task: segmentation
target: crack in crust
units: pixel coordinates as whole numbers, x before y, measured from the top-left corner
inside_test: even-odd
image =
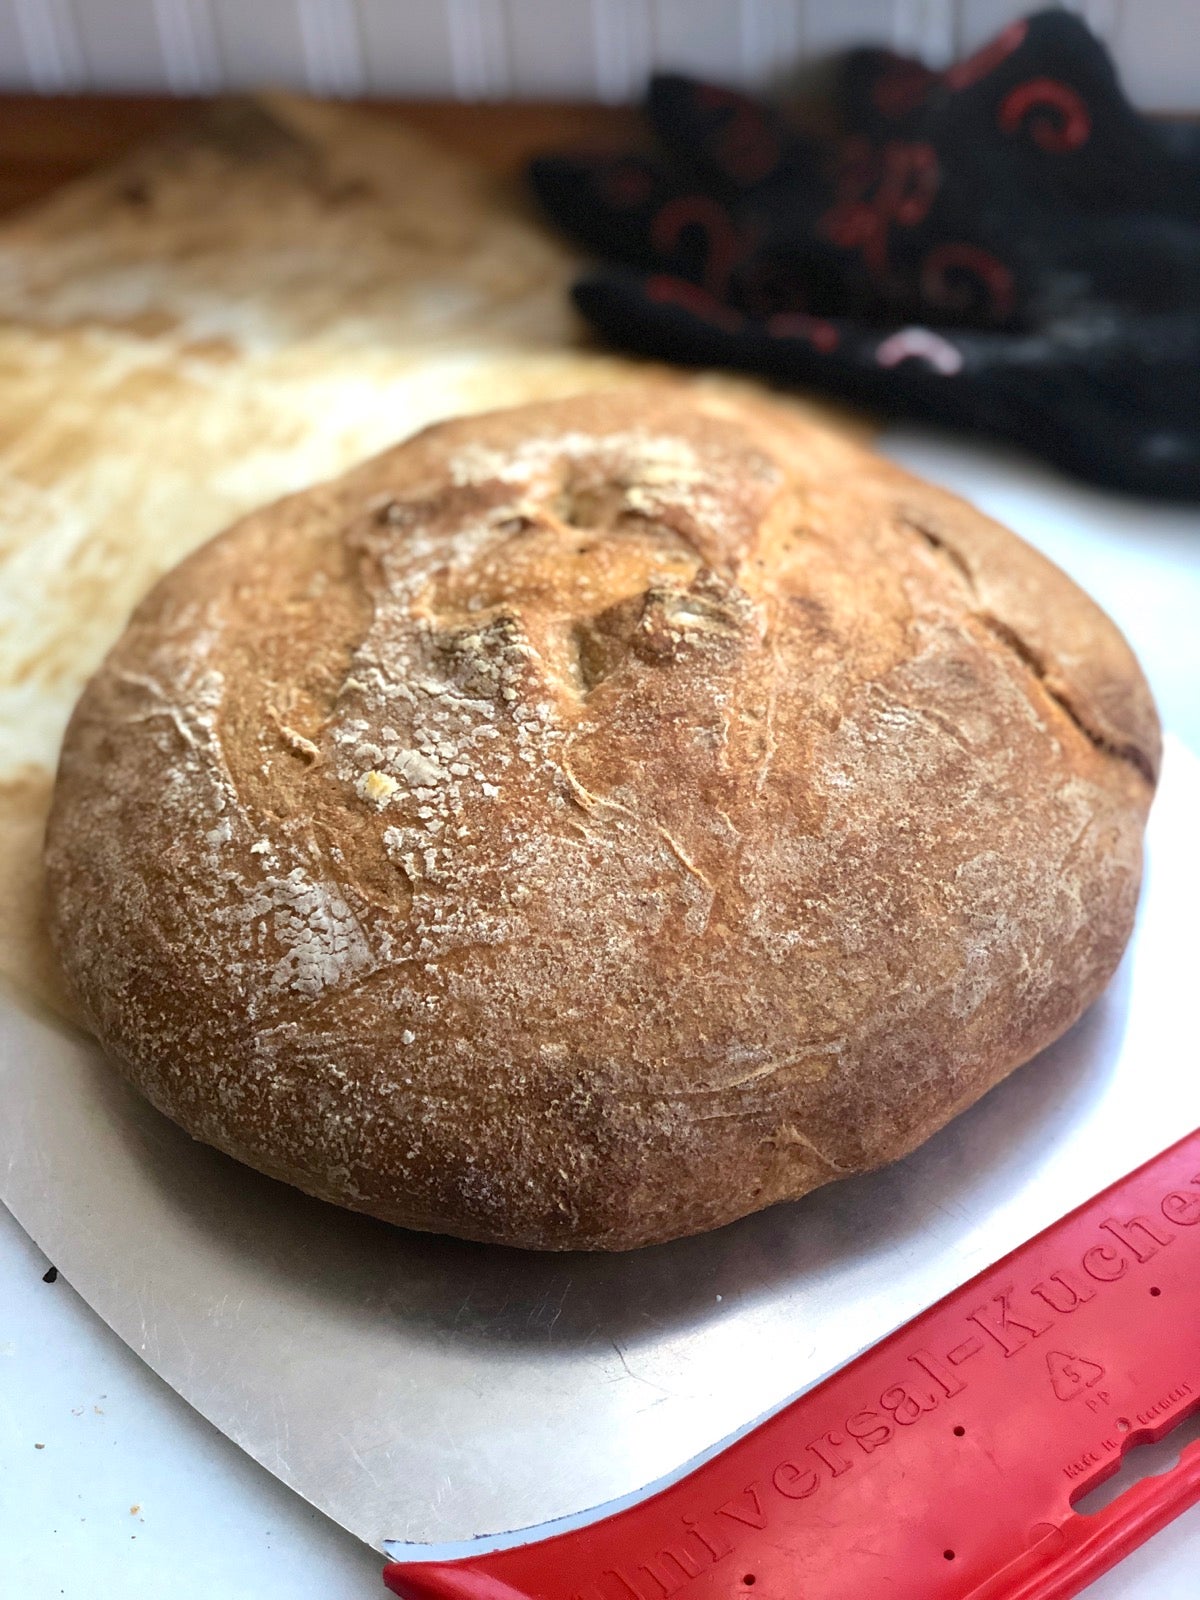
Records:
[[[1076,729],[1097,749],[1109,756],[1130,765],[1152,789],[1156,783],[1156,773],[1145,753],[1132,744],[1115,742],[1088,723],[1078,708],[1068,687],[1059,682],[1041,657],[1014,628],[992,614],[984,612],[976,614],[977,620],[1021,662]]]
[[[965,584],[972,594],[977,593],[975,576],[968,563],[957,548],[930,527],[926,521],[922,521],[913,512],[903,512],[900,518],[901,524],[918,536],[928,546],[950,567]]]
[[[1034,648],[1013,625],[988,609],[974,609],[973,616],[984,628],[1020,661],[1077,730],[1097,749],[1114,759],[1127,763],[1152,787],[1157,783],[1155,767],[1147,754],[1131,741],[1114,740],[1089,721],[1080,708],[1078,695],[1047,662],[1043,654]],[[911,509],[904,509],[898,519],[901,525],[913,533],[941,559],[977,601],[980,596],[976,575],[961,551],[925,518]]]

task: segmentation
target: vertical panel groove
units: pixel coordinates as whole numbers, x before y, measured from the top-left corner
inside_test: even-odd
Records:
[[[1126,0],[1113,0],[1114,14],[1112,21],[1112,31],[1108,42],[1116,55],[1117,47],[1126,19]],[[1200,81],[1193,85],[1197,92],[1193,100],[1193,105],[1200,101]],[[1121,63],[1118,56],[1118,69]],[[1196,75],[1200,79],[1200,72]]]
[[[207,0],[154,0],[154,11],[167,80],[173,92],[185,94],[202,94],[222,87],[223,77],[213,17]]]
[[[750,83],[760,83],[792,65],[801,53],[801,14],[798,0],[740,0],[740,30],[742,75]]]
[[[60,92],[85,87],[86,77],[83,54],[69,0],[15,0],[15,13],[31,81],[41,92]]]
[[[460,99],[470,100],[503,98],[511,89],[511,75],[506,18],[499,0],[447,0],[450,49],[455,92]]]
[[[348,97],[364,93],[365,79],[357,9],[352,0],[297,0],[301,36],[309,85],[315,93],[339,97]]]
[[[952,27],[952,57],[956,60],[960,59],[967,53],[964,43],[965,19],[964,13],[965,9],[964,0],[956,0],[953,6]]]
[[[650,16],[644,0],[590,0],[593,26],[594,60],[594,81],[598,99],[608,102],[619,102],[637,97],[642,91],[652,60]]]

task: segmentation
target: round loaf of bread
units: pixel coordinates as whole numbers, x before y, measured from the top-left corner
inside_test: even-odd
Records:
[[[905,1154],[1065,1030],[1106,984],[1130,932],[1160,744],[1154,708],[1135,660],[1115,626],[1061,572],[1002,527],[825,429],[778,409],[665,385],[524,407],[439,425],[345,475],[253,514],[169,572],[143,603],[77,706],[62,756],[47,846],[52,930],[68,979],[99,1038],[149,1100],[198,1138],[317,1196],[403,1225],[525,1247],[623,1249],[701,1230]]]

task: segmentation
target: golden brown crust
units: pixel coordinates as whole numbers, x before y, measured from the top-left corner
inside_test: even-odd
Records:
[[[265,508],[191,556],[152,591],[79,704],[64,749],[47,844],[55,941],[90,1023],[147,1096],[197,1136],[313,1193],[403,1224],[539,1248],[623,1248],[702,1229],[904,1154],[1067,1027],[1105,984],[1129,935],[1158,748],[1157,719],[1136,662],[1113,624],[1058,570],[988,519],[821,428],[762,406],[664,388],[548,403],[437,426],[332,483]]]

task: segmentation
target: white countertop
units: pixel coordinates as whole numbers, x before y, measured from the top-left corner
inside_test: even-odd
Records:
[[[384,1593],[377,1577],[383,1560],[281,1486],[193,1411],[114,1336],[63,1280],[42,1282],[49,1264],[8,1214],[0,1207],[0,1595],[18,1600],[178,1600],[350,1600]],[[1200,752],[1200,509],[1149,506],[1069,484],[1049,471],[988,447],[956,445],[918,430],[894,429],[884,441],[890,455],[967,496],[1038,545],[1081,581],[1122,625],[1146,668],[1167,726]],[[1200,1553],[1200,1506],[1192,1509],[1085,1592],[1088,1600],[1196,1600]]]

